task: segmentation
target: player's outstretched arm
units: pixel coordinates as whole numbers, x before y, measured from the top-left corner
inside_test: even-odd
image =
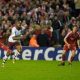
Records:
[[[69,32],[64,39],[65,45],[66,43],[69,48],[70,46],[70,45],[67,40],[67,39],[72,32]]]

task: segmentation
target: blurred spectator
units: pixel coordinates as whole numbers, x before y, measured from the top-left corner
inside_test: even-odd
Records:
[[[40,46],[41,47],[49,47],[50,45],[49,38],[47,34],[45,33],[45,29],[42,29],[41,32],[42,33],[38,35],[37,38],[38,43]]]
[[[72,17],[70,21],[69,27],[72,31],[72,27],[74,26],[77,26],[77,21],[75,17]]]
[[[63,47],[64,43],[64,37],[71,31],[67,24],[65,24],[63,29],[62,30],[60,34],[60,43]]]
[[[35,33],[33,33],[30,40],[29,45],[29,47],[39,47],[39,45],[37,41],[37,37]]]
[[[53,34],[53,38],[54,42],[59,44],[59,40],[60,30],[62,27],[61,21],[60,21],[56,15],[55,15],[52,21]]]

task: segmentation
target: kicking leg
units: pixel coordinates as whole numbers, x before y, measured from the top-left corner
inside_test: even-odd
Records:
[[[15,51],[13,57],[12,55],[13,61],[14,64],[16,59],[16,58],[19,54],[20,53],[16,50],[15,49],[16,53]]]
[[[8,57],[7,56],[6,54],[3,58],[3,63],[1,64],[5,64],[6,61]]]
[[[2,62],[3,66],[7,60],[8,56],[13,55],[13,53],[7,46],[3,46],[3,49],[7,52],[3,58],[3,64]]]
[[[5,64],[7,60],[9,55],[6,53],[3,58],[2,67],[4,67],[4,63]]]

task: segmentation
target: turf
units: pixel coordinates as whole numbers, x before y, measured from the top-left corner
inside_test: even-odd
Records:
[[[10,61],[6,61],[8,62],[6,63],[4,68],[0,66],[0,80],[80,80],[80,62],[73,62],[73,63],[70,67],[66,61],[66,65],[64,66],[58,66],[59,62],[55,61],[26,61],[22,60],[16,61],[15,65],[14,63],[13,65],[12,60],[8,60]],[[0,65],[2,61],[3,60],[0,60]]]

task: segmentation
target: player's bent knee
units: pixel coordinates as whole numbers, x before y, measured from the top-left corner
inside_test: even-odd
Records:
[[[62,54],[65,55],[66,53],[66,51],[64,49]]]

